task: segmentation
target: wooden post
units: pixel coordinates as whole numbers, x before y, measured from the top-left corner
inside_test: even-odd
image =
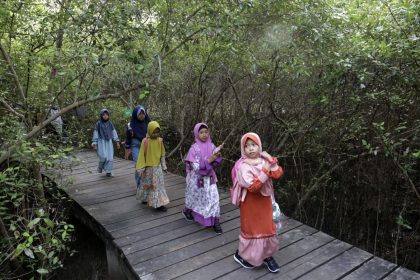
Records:
[[[107,239],[106,242],[106,253],[107,257],[108,273],[110,279],[127,279],[123,273],[121,269],[119,259],[119,255],[118,251],[112,243],[113,242]]]

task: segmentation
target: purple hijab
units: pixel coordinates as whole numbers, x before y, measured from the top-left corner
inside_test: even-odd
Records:
[[[197,123],[194,128],[194,132],[195,142],[189,151],[185,159],[186,161],[193,162],[197,162],[197,156],[196,152],[198,149],[199,153],[199,159],[198,163],[201,165],[203,161],[207,161],[208,159],[212,154],[214,148],[214,144],[213,144],[209,133],[209,136],[205,143],[199,139],[199,132],[200,128],[204,127],[208,129],[208,126],[204,123]]]

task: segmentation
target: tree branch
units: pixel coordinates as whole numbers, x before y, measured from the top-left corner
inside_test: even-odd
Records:
[[[179,48],[182,46],[193,37],[197,34],[206,29],[206,27],[202,27],[194,32],[190,35],[188,36],[176,46],[172,49],[166,53],[162,55],[162,60],[174,52]]]
[[[18,90],[23,102],[26,103],[26,100],[23,88],[19,80],[19,78],[14,68],[9,56],[7,52],[4,48],[0,39],[0,50],[8,66],[15,81],[16,85],[18,88]]]
[[[313,185],[310,187],[299,201],[294,211],[294,214],[298,213],[297,212],[303,205],[314,191],[318,189],[320,187],[320,183],[329,176],[329,175],[340,167],[349,162],[353,160],[358,159],[369,154],[370,153],[366,152],[359,155],[348,158],[339,162],[315,181]]]
[[[15,115],[20,118],[24,118],[24,115],[23,115],[12,108],[4,99],[0,99],[0,101],[3,105],[6,108]]]
[[[112,94],[100,95],[82,100],[75,102],[68,106],[64,108],[56,114],[53,115],[49,118],[44,121],[39,125],[34,127],[31,131],[22,138],[22,140],[29,140],[37,134],[44,128],[54,120],[58,117],[64,114],[77,107],[100,100],[111,99],[119,98],[119,97],[132,91],[140,89],[145,87],[145,85],[137,85],[124,91],[119,93]],[[0,157],[0,165],[4,163],[16,150],[17,144],[9,145],[11,144],[6,144],[1,147],[0,151],[1,150],[6,152]]]

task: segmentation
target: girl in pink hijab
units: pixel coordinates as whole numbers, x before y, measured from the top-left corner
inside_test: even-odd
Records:
[[[185,159],[187,176],[186,177],[185,207],[182,212],[186,220],[191,221],[195,221],[207,227],[212,227],[217,234],[221,234],[223,232],[219,222],[220,216],[219,195],[217,185],[217,178],[214,169],[220,166],[222,159],[220,153],[221,145],[216,148],[211,139],[208,126],[204,123],[197,123],[194,128],[195,143],[191,147]]]
[[[239,246],[238,250],[234,255],[235,261],[246,268],[253,268],[265,264],[271,273],[278,272],[280,268],[275,260],[272,256],[278,251],[279,246],[279,242],[272,214],[272,200],[274,197],[272,179],[278,179],[282,176],[283,172],[282,168],[277,164],[277,159],[262,151],[262,146],[261,141],[258,135],[254,133],[246,133],[241,139],[241,152],[242,156],[236,174],[236,181],[238,188],[236,197],[240,208],[240,227]]]

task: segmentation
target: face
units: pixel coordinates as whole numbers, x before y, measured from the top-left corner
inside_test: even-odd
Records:
[[[199,130],[198,137],[200,141],[205,142],[206,142],[209,136],[209,132],[207,128],[203,128]]]
[[[253,159],[259,157],[259,146],[253,140],[249,139],[248,138],[245,144],[245,155],[249,158]]]
[[[137,119],[140,121],[143,121],[145,119],[145,115],[144,111],[141,111],[139,115],[138,113]]]
[[[106,112],[104,112],[102,116],[102,119],[106,121],[107,120],[109,119],[109,114]]]
[[[149,136],[153,139],[154,139],[158,138],[160,135],[160,130],[161,129],[157,128],[153,131],[152,135]]]

